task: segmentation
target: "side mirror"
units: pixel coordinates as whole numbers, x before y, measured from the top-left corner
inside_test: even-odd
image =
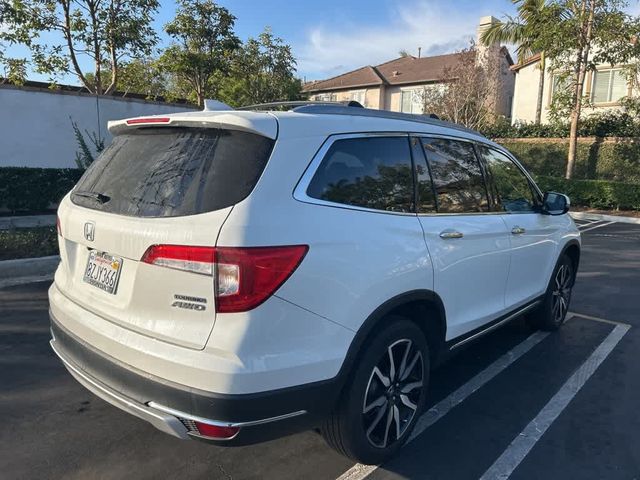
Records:
[[[560,193],[552,192],[545,192],[543,199],[542,212],[543,214],[552,215],[562,215],[568,212],[570,208],[570,200],[568,196],[564,194]]]

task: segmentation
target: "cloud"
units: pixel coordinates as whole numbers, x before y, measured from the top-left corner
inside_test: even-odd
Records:
[[[378,24],[364,26],[348,22],[319,24],[311,29],[303,43],[294,46],[298,61],[298,73],[309,80],[330,77],[366,65],[375,65],[397,57],[400,50],[404,49],[416,56],[418,47],[422,47],[422,56],[433,55],[452,52],[468,46],[470,40],[475,38],[477,24],[482,13],[476,8],[465,8],[436,0],[424,1],[414,1],[393,4]]]

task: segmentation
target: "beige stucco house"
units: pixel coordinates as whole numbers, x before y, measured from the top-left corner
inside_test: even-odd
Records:
[[[640,92],[634,90],[626,78],[621,67],[604,64],[597,66],[595,71],[587,72],[584,87],[584,96],[589,100],[583,110],[584,115],[611,110],[617,110],[621,108],[620,101],[623,97],[640,94]],[[515,85],[511,118],[513,123],[520,122],[534,122],[535,118],[540,79],[540,54],[531,57],[521,63],[511,66],[511,70],[515,73]],[[554,92],[563,87],[560,73],[548,68],[545,73],[542,99],[541,122],[544,123],[548,122],[550,109]]]
[[[303,88],[311,100],[326,101],[341,101],[354,100],[369,108],[380,109],[410,113],[423,113],[424,102],[421,93],[424,88],[435,88],[441,84],[455,79],[447,78],[447,74],[460,60],[461,53],[453,53],[442,55],[425,57],[405,56],[374,66],[368,65],[332,78],[306,83]],[[507,49],[498,45],[484,45],[477,40],[476,47],[480,57],[500,64],[501,80],[495,95],[494,107],[498,115],[510,116],[515,74],[510,68],[514,63]],[[494,21],[495,17],[481,17],[478,29],[478,35]]]

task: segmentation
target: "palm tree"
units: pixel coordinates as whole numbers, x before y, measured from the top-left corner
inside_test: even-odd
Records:
[[[535,120],[535,124],[540,124],[544,89],[546,62],[544,50],[538,50],[536,46],[545,21],[549,16],[551,8],[546,0],[512,0],[513,4],[517,6],[517,17],[508,16],[504,19],[492,24],[481,34],[481,41],[486,44],[501,43],[513,43],[517,45],[516,51],[519,65],[535,54],[540,54],[540,73]]]

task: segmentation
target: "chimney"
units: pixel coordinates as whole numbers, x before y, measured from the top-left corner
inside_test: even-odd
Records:
[[[484,46],[481,40],[481,36],[483,32],[493,24],[498,23],[499,20],[492,16],[484,16],[480,18],[479,24],[477,30],[477,37],[476,44],[479,46],[483,45]],[[486,45],[487,47],[491,45]]]

